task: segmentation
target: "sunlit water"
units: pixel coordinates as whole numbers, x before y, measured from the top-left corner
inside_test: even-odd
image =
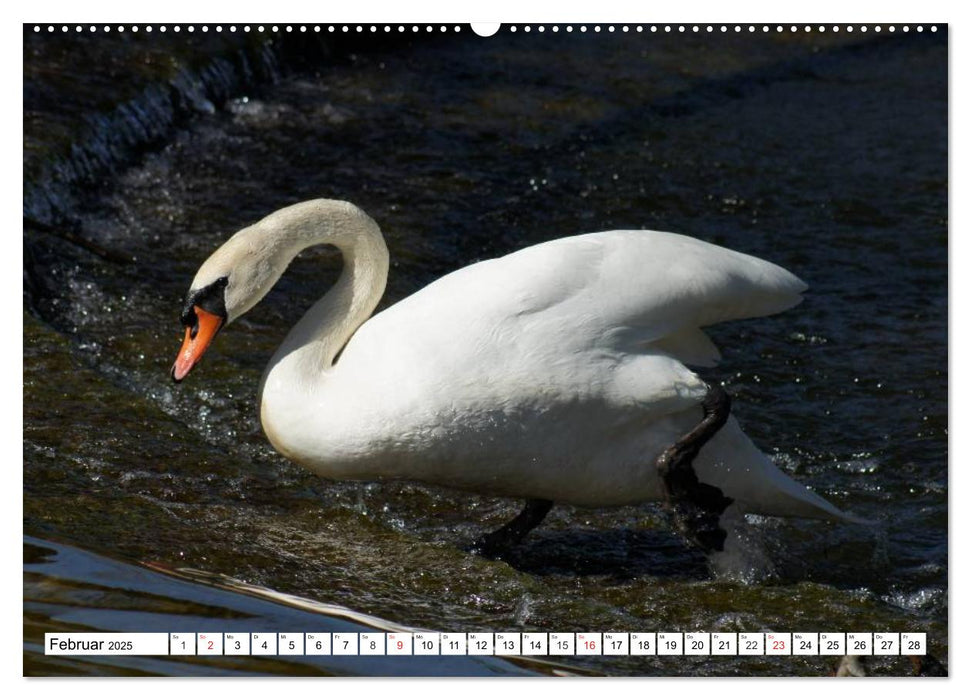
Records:
[[[418,40],[395,48],[353,47],[198,113],[133,162],[79,193],[71,207],[87,239],[136,261],[121,265],[42,233],[29,237],[25,257],[24,388],[25,532],[125,559],[203,570],[407,625],[446,631],[861,630],[928,631],[933,654],[947,658],[947,50],[945,36],[870,39],[618,36],[512,36]],[[290,325],[336,278],[341,263],[333,250],[306,251],[260,306],[221,335],[201,366],[179,387],[167,375],[180,341],[179,302],[200,262],[233,231],[286,204],[319,196],[353,200],[380,222],[394,261],[383,308],[459,266],[563,235],[621,227],[674,230],[769,259],[793,271],[812,285],[804,303],[783,315],[711,328],[725,361],[707,376],[724,381],[744,429],[781,467],[840,507],[877,522],[874,527],[737,517],[727,552],[708,560],[681,542],[655,505],[596,511],[557,506],[540,529],[501,562],[467,553],[470,541],[514,515],[518,503],[408,483],[365,484],[324,482],[273,453],[260,430],[254,396],[262,368]],[[834,669],[827,658],[580,657],[569,662],[599,672],[626,674],[828,674]],[[906,666],[877,661],[875,672],[907,673]]]

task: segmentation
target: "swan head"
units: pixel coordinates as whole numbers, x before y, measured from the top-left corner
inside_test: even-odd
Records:
[[[199,361],[219,331],[258,303],[276,283],[294,257],[303,249],[312,245],[329,244],[336,246],[345,254],[345,267],[350,253],[360,269],[367,269],[371,274],[360,278],[372,280],[371,297],[375,305],[383,290],[388,268],[388,251],[377,224],[355,205],[338,200],[318,199],[292,205],[276,211],[255,224],[236,233],[211,255],[199,269],[185,298],[181,315],[186,337],[172,369],[172,377],[177,382],[181,381]],[[373,310],[373,304],[365,312]]]
[[[172,378],[179,383],[200,360],[220,330],[256,305],[278,280],[294,253],[286,246],[270,220],[266,219],[258,224],[241,230],[214,252],[199,269],[184,299],[180,319],[185,329],[183,343],[172,369]]]
[[[191,290],[186,296],[180,319],[185,328],[185,335],[183,343],[172,369],[172,378],[179,383],[199,361],[221,328],[226,324],[228,316],[226,309],[224,292],[228,284],[228,276],[222,276],[212,283],[203,287]]]

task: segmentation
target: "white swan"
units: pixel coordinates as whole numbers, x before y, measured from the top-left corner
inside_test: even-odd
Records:
[[[665,449],[700,422],[707,385],[685,365],[712,366],[720,355],[701,328],[718,322],[774,314],[797,304],[807,285],[775,264],[681,235],[649,231],[609,231],[554,240],[455,271],[369,319],[384,291],[390,259],[377,223],[351,203],[317,199],[290,206],[235,234],[202,265],[192,284],[184,309],[185,341],[172,372],[179,381],[193,368],[218,330],[254,306],[274,284],[297,253],[310,245],[332,244],[342,251],[345,267],[335,286],[302,317],[272,358],[260,384],[261,420],[267,437],[280,453],[324,477],[338,479],[407,479],[492,494],[592,506],[615,506],[663,499],[666,492],[654,462]],[[745,512],[856,521],[783,473],[758,450],[731,416],[693,461],[698,480],[719,488]]]

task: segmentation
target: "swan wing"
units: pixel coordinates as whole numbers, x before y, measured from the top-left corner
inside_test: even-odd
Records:
[[[783,268],[760,259],[682,235],[652,231],[608,231],[549,241],[496,259],[478,263],[449,274],[372,319],[366,326],[401,323],[411,325],[412,333],[430,333],[451,344],[450,335],[462,333],[461,349],[464,353],[468,342],[504,341],[528,352],[555,345],[560,356],[569,352],[596,349],[625,353],[642,352],[650,346],[689,365],[712,366],[719,360],[718,350],[701,329],[719,322],[775,314],[800,302],[807,285]]]
[[[455,280],[443,278],[444,286],[471,286],[483,293],[489,290],[493,301],[507,308],[496,311],[534,317],[543,322],[559,319],[571,321],[562,331],[571,343],[610,346],[629,351],[634,347],[660,342],[663,349],[689,364],[711,365],[718,359],[718,351],[700,329],[720,322],[776,314],[798,303],[808,285],[775,264],[686,236],[652,231],[611,231],[552,241],[455,273]],[[551,325],[543,323],[544,332],[551,333]]]
[[[351,338],[340,360],[345,376],[368,376],[373,383],[396,386],[396,393],[430,400],[429,393],[457,402],[463,397],[486,404],[527,401],[541,393],[547,401],[603,400],[618,406],[636,405],[656,415],[695,406],[707,390],[703,382],[684,365],[710,366],[718,360],[718,350],[700,328],[719,322],[776,313],[798,303],[806,285],[784,269],[766,261],[681,235],[650,231],[611,231],[555,240],[463,268],[438,280],[372,318]]]

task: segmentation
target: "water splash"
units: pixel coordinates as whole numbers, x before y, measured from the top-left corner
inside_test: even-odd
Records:
[[[728,532],[723,551],[710,556],[710,564],[713,572],[718,579],[748,584],[760,582],[776,577],[777,573],[767,550],[760,530],[747,520],[746,515],[738,508],[737,504],[733,504],[725,511],[720,519],[720,525]]]

